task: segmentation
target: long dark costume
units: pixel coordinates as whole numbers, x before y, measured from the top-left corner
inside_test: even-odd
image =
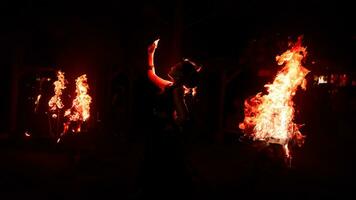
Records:
[[[184,156],[183,135],[184,129],[176,124],[173,113],[175,109],[174,99],[174,90],[176,86],[174,84],[166,88],[163,93],[157,94],[154,98],[151,112],[152,118],[150,130],[147,134],[145,148],[143,167],[141,178],[140,176],[143,189],[143,197],[149,197],[171,199],[189,197],[191,185],[191,179],[187,171],[185,155]]]
[[[187,172],[187,165],[182,136],[184,135],[186,125],[186,121],[190,119],[188,110],[184,100],[184,87],[192,88],[196,86],[197,73],[201,70],[195,64],[187,59],[171,67],[170,71],[168,74],[171,80],[166,80],[161,78],[155,73],[154,58],[154,53],[160,39],[156,39],[148,48],[148,65],[147,76],[151,83],[161,90],[154,98],[152,106],[151,115],[152,120],[149,124],[150,129],[148,129],[146,142],[144,159],[141,180],[144,199],[151,197],[157,199],[187,199],[190,195],[191,178]]]

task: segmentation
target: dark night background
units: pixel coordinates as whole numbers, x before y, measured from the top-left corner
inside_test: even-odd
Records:
[[[355,198],[355,137],[356,83],[355,72],[356,4],[351,1],[236,1],[217,0],[181,1],[63,1],[8,0],[0,2],[0,65],[1,69],[0,140],[0,199],[28,198],[59,199],[96,197],[103,199],[147,199],[142,195],[138,181],[144,153],[144,138],[147,133],[149,96],[153,90],[145,77],[147,47],[156,37],[161,39],[156,55],[157,71],[163,78],[171,66],[182,58],[190,58],[203,67],[194,118],[195,126],[185,146],[192,170],[191,183],[184,199],[253,199],[258,197],[292,199],[344,199],[350,195]],[[236,127],[243,119],[243,100],[263,90],[263,85],[271,81],[278,70],[274,57],[287,50],[289,41],[295,41],[300,34],[304,36],[303,42],[308,51],[305,67],[312,71],[307,77],[308,87],[306,91],[298,91],[295,100],[297,109],[296,122],[306,125],[300,131],[307,136],[304,146],[295,150],[295,156],[292,169],[276,169],[258,164],[262,153],[252,146],[238,139],[242,132]],[[45,104],[53,93],[52,82],[44,81],[39,88],[40,79],[46,77],[55,78],[55,71],[62,69],[71,85],[79,75],[86,73],[89,80],[90,94],[93,98],[91,114],[86,133],[71,137],[58,146],[49,135]],[[347,79],[344,85],[337,83],[318,84],[314,77],[335,75],[347,75]],[[39,92],[43,93],[43,101],[38,114],[33,113],[33,100]],[[73,95],[74,87],[69,86],[67,95]],[[23,137],[26,130],[33,135],[29,138]],[[171,194],[164,199],[174,199],[178,194]]]

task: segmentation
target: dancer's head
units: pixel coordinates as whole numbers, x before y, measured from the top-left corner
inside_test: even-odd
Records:
[[[187,59],[182,60],[184,61],[178,63],[171,67],[171,68],[168,74],[171,79],[173,80],[175,84],[181,84],[189,88],[191,88],[196,87],[198,82],[199,74],[201,67],[198,66],[193,62]]]

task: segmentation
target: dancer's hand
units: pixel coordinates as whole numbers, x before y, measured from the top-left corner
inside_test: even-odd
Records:
[[[148,48],[148,52],[149,54],[153,54],[154,53],[156,48],[157,48],[158,44],[158,43],[160,39],[158,39],[154,41]]]
[[[154,72],[154,55],[155,49],[156,49],[158,45],[159,39],[155,40],[148,48],[148,65],[150,68],[148,69],[152,69]]]

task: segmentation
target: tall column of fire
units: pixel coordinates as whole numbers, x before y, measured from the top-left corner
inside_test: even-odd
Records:
[[[49,112],[51,116],[51,118],[56,120],[52,120],[49,118],[50,133],[56,137],[57,137],[59,133],[60,119],[61,112],[64,107],[64,105],[62,99],[63,90],[66,88],[66,83],[67,83],[65,79],[64,72],[58,70],[57,75],[57,80],[53,83],[54,87],[54,96],[52,96],[48,103],[49,108]],[[56,130],[54,134],[53,132],[53,127],[54,124],[56,128],[54,130]]]
[[[277,74],[272,84],[266,84],[267,94],[258,93],[256,96],[245,100],[244,105],[244,111],[245,117],[243,122],[239,124],[239,128],[243,131],[245,135],[255,140],[260,140],[265,141],[268,143],[275,143],[283,145],[287,158],[291,158],[290,151],[288,145],[291,140],[295,141],[300,145],[303,143],[304,137],[299,130],[300,126],[293,121],[295,109],[294,106],[293,98],[299,86],[306,90],[306,83],[305,76],[310,72],[300,64],[307,54],[306,48],[302,46],[302,37],[299,37],[297,42],[293,45],[291,49],[276,57],[278,65],[285,65]]]
[[[72,122],[75,122],[75,128],[72,129],[73,132],[81,132],[81,127],[82,123],[88,120],[90,116],[90,106],[92,99],[88,93],[89,87],[87,80],[86,74],[84,74],[76,79],[76,97],[73,101],[72,106],[70,109],[66,110],[64,115],[67,119],[68,121],[64,123],[64,129],[62,135],[68,132],[69,129]]]

